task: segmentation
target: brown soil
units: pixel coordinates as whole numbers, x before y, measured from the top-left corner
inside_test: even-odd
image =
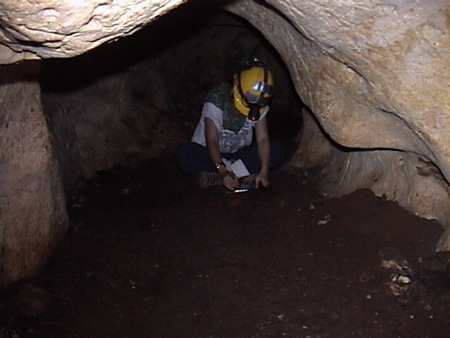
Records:
[[[442,230],[438,224],[415,217],[395,204],[374,196],[370,191],[359,191],[340,199],[328,199],[317,191],[310,175],[303,173],[291,174],[280,168],[271,174],[272,190],[255,190],[239,194],[225,194],[224,187],[197,188],[193,179],[182,175],[169,160],[155,160],[130,169],[120,168],[100,173],[70,200],[71,230],[45,270],[38,277],[17,284],[2,293],[0,301],[0,337],[287,337],[450,337],[450,291],[444,268],[448,255],[434,253],[434,246]]]

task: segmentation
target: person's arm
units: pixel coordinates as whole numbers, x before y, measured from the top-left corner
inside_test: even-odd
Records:
[[[222,162],[222,158],[218,142],[218,131],[213,121],[209,118],[205,118],[205,129],[206,147],[209,155],[213,163],[218,163]],[[223,166],[221,166],[218,171],[223,178],[223,182],[225,187],[231,190],[238,188],[239,184],[237,179],[234,174],[230,172]]]
[[[266,188],[269,184],[269,172],[270,150],[270,143],[268,130],[267,123],[267,118],[262,118],[255,126],[255,131],[257,144],[258,148],[258,152],[261,164],[261,169],[256,178],[255,179],[256,189],[261,184]]]

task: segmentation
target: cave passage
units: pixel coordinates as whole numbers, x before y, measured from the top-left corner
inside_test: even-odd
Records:
[[[433,252],[433,246],[442,231],[439,225],[416,217],[396,204],[375,196],[368,190],[361,190],[339,199],[330,199],[318,189],[318,175],[312,171],[275,168],[271,174],[271,189],[257,189],[241,194],[227,194],[222,186],[199,189],[194,178],[183,175],[174,164],[173,153],[178,145],[190,139],[198,119],[205,94],[212,85],[227,80],[246,58],[256,53],[267,60],[273,70],[277,86],[269,119],[270,132],[287,143],[291,154],[297,150],[303,104],[295,92],[289,74],[280,57],[254,29],[242,20],[224,12],[188,5],[175,10],[136,34],[74,58],[43,61],[40,77],[43,105],[66,190],[70,227],[67,235],[45,269],[37,276],[19,283],[0,295],[0,336],[41,337],[298,337],[448,337],[449,327],[448,281],[441,267],[447,256]]]
[[[95,171],[106,169],[115,164],[125,165],[172,152],[180,144],[190,139],[200,116],[203,101],[208,91],[217,84],[232,81],[232,76],[241,69],[247,60],[255,56],[266,61],[274,76],[275,90],[268,119],[270,133],[288,144],[291,155],[295,151],[297,135],[300,129],[302,103],[296,93],[288,72],[280,56],[254,28],[242,19],[223,11],[192,5],[182,7],[158,20],[134,35],[101,47],[77,58],[44,60],[40,75],[43,106],[55,138],[55,147],[58,158],[67,165],[64,175],[66,187],[74,185],[74,177],[89,178]]]
[[[279,167],[271,173],[272,190],[254,190],[240,194],[226,194],[223,186],[200,189],[192,178],[183,175],[173,164],[172,156],[162,156],[131,166],[117,165],[110,169],[98,171],[67,200],[71,228],[48,265],[39,275],[19,283],[0,295],[0,328],[5,332],[23,337],[255,337],[309,336],[332,337],[358,336],[365,337],[448,337],[448,282],[442,269],[446,256],[433,253],[432,245],[440,235],[440,226],[414,216],[394,203],[376,197],[368,190],[359,191],[339,199],[328,199],[317,190],[313,174],[306,172],[291,174]]]

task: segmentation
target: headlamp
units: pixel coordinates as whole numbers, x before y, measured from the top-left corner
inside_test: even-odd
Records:
[[[258,121],[260,117],[260,106],[257,104],[250,104],[249,106],[249,110],[248,119],[252,121]]]

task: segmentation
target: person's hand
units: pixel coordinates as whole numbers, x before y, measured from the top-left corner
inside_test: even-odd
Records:
[[[269,181],[268,174],[266,173],[261,172],[259,173],[258,173],[255,179],[255,188],[257,188],[261,185],[267,188],[269,185]]]
[[[227,172],[225,176],[223,176],[223,183],[226,188],[230,190],[234,190],[238,188],[239,186],[239,182],[236,176],[231,172]]]

